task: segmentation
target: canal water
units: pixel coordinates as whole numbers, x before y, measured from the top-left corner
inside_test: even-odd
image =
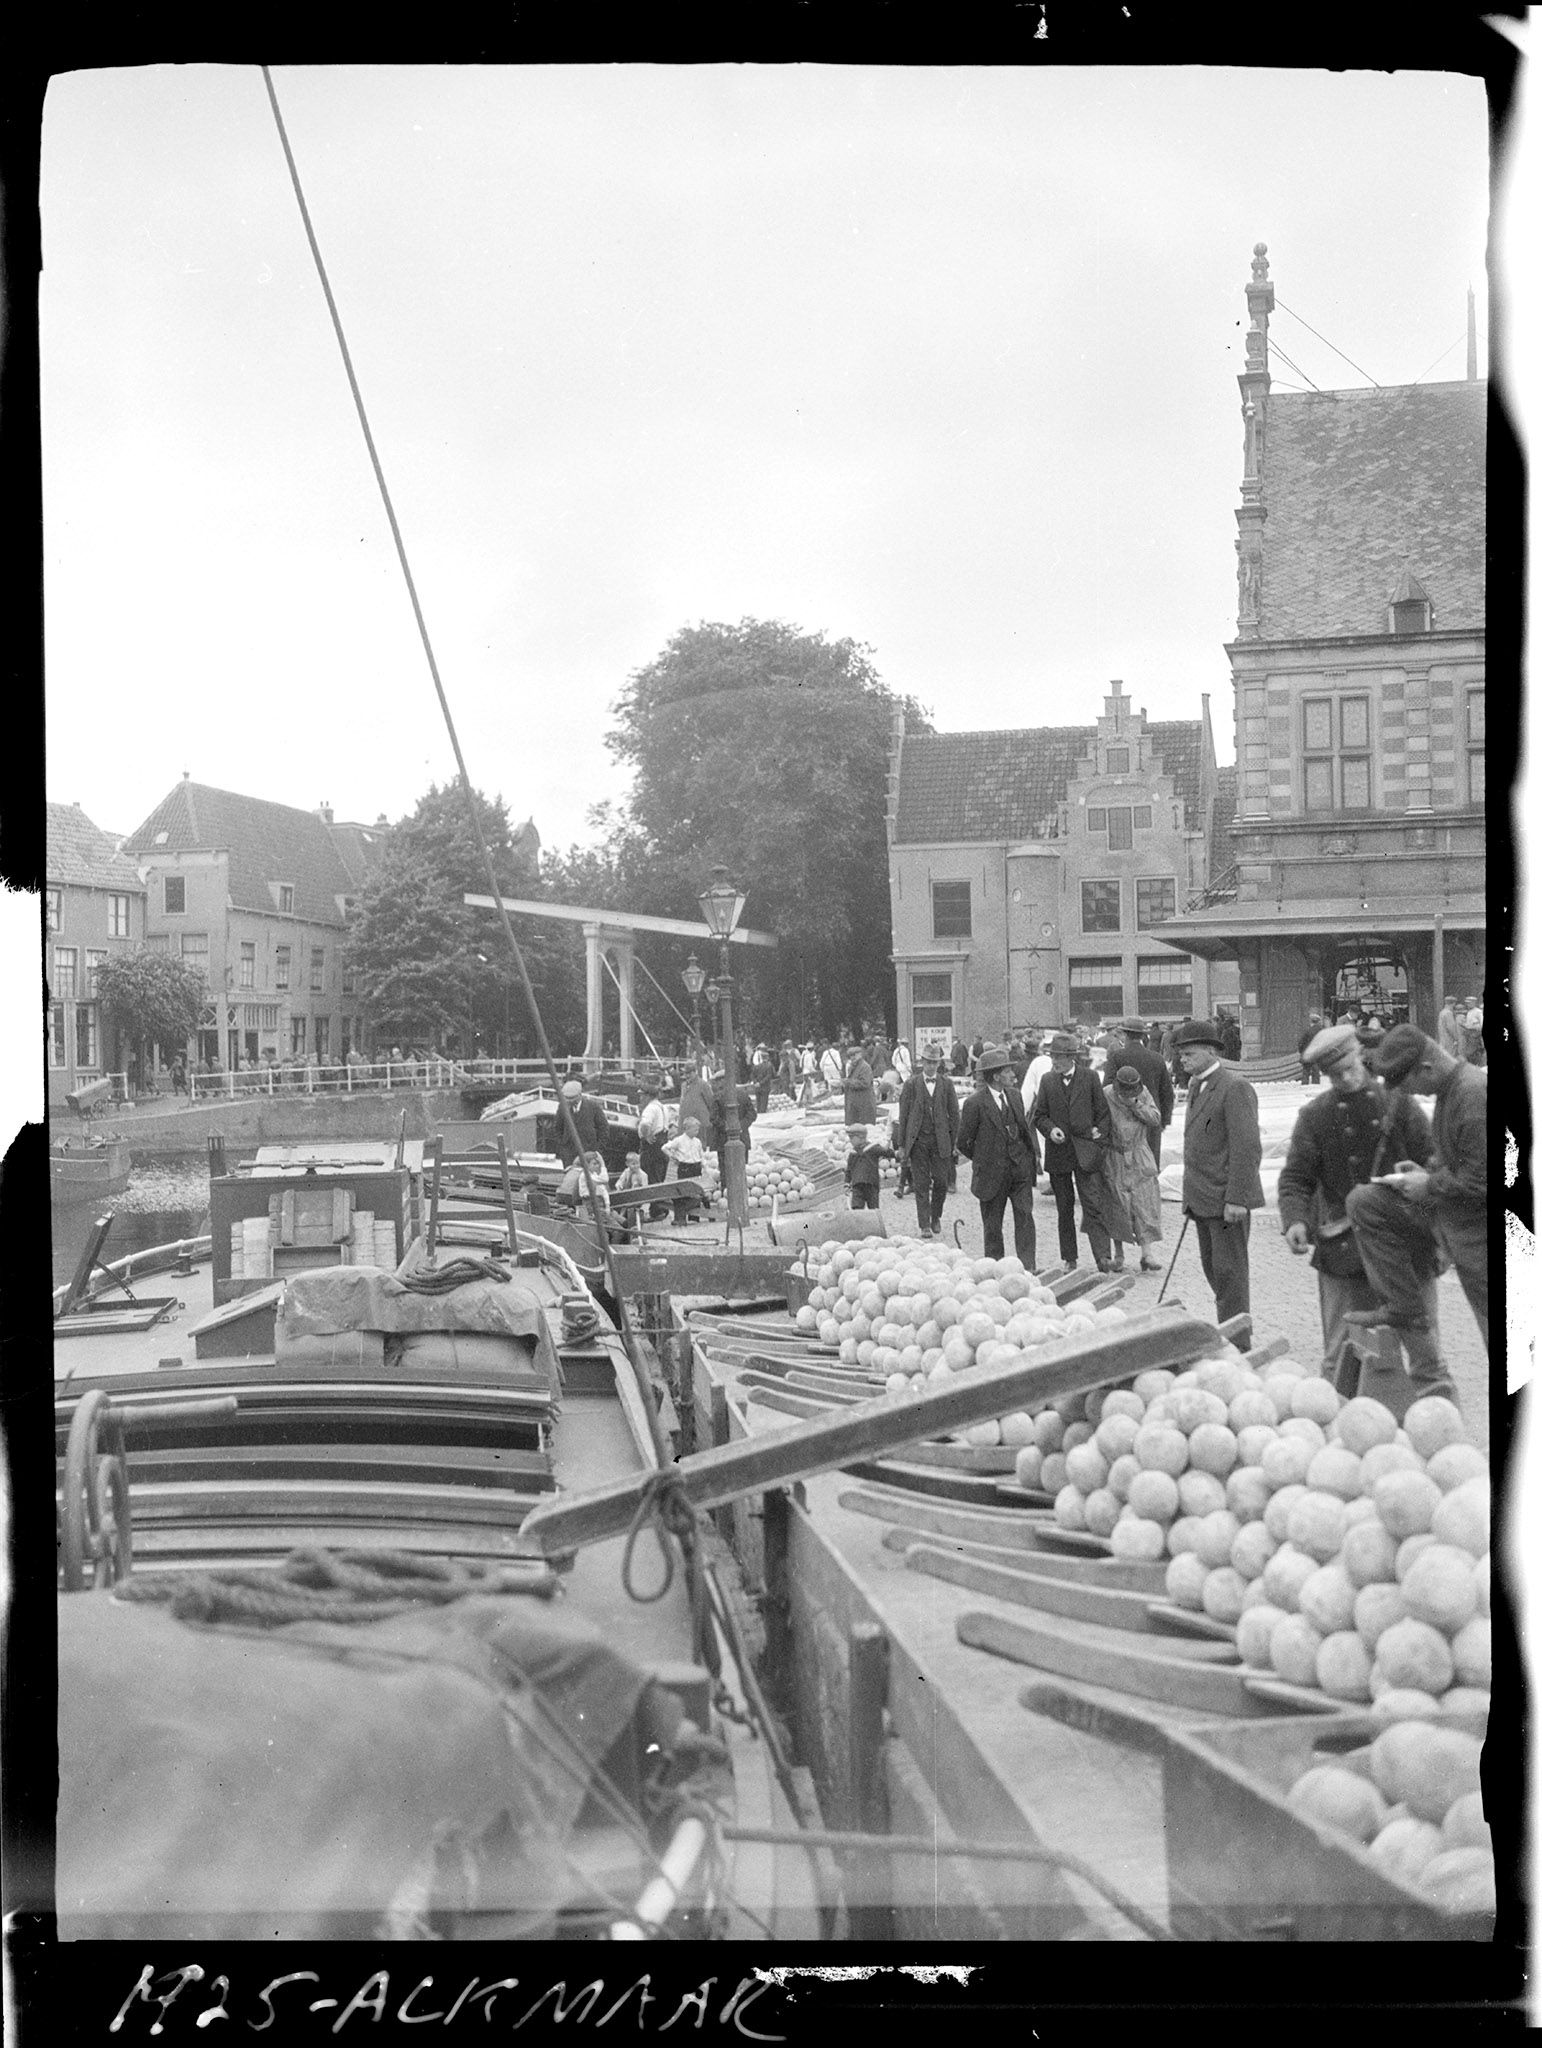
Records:
[[[138,1251],[202,1234],[208,1230],[208,1212],[207,1207],[140,1211],[117,1211],[100,1256],[109,1263]],[[67,1205],[55,1203],[51,1207],[52,1249],[52,1284],[56,1287],[68,1284],[97,1220],[112,1208],[110,1201],[100,1200]]]

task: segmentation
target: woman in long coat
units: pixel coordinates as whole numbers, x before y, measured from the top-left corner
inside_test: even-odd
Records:
[[[1140,1244],[1142,1270],[1158,1270],[1160,1262],[1149,1249],[1162,1238],[1158,1171],[1147,1133],[1152,1128],[1160,1129],[1160,1111],[1138,1072],[1130,1066],[1120,1066],[1106,1095],[1111,1117],[1111,1140],[1104,1164],[1106,1221],[1113,1247],[1112,1264],[1117,1271],[1124,1265],[1123,1244]]]
[[[865,1042],[849,1056],[844,1077],[844,1117],[848,1128],[855,1124],[871,1125],[877,1118],[877,1103],[873,1068],[870,1062],[871,1042]]]

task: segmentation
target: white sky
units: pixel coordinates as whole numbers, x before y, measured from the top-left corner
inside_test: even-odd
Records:
[[[586,806],[625,787],[601,742],[614,696],[684,623],[759,614],[871,643],[884,681],[929,706],[942,730],[1091,720],[1113,675],[1156,717],[1193,716],[1209,689],[1221,758],[1232,757],[1226,640],[1233,634],[1244,289],[1253,242],[1265,239],[1279,296],[1380,383],[1462,377],[1467,284],[1477,288],[1481,372],[1486,366],[1487,134],[1481,83],[1455,75],[1138,69],[623,67],[278,69],[276,84],[474,780],[535,820],[548,846],[587,838]],[[71,74],[51,86],[44,123],[42,326],[49,791],[115,832],[137,825],[185,768],[205,782],[361,819],[403,813],[452,762],[257,69],[186,66]],[[1282,312],[1273,337],[1323,387],[1366,380]]]

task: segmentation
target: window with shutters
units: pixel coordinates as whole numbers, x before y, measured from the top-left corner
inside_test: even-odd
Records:
[[[964,881],[932,881],[933,938],[972,936],[971,882]]]
[[[164,908],[167,915],[186,914],[186,878],[179,875],[166,875],[164,879]]]
[[[1081,906],[1082,932],[1095,934],[1118,933],[1121,929],[1121,886],[1118,879],[1083,881],[1081,885]]]
[[[1308,811],[1363,810],[1371,807],[1369,698],[1362,696],[1337,698],[1312,696],[1303,700],[1302,754],[1304,807]]]

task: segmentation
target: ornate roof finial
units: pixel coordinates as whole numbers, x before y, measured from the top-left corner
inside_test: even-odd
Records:
[[[1268,276],[1267,245],[1261,241],[1254,245],[1253,258],[1251,266],[1252,275],[1255,281],[1264,282]]]

